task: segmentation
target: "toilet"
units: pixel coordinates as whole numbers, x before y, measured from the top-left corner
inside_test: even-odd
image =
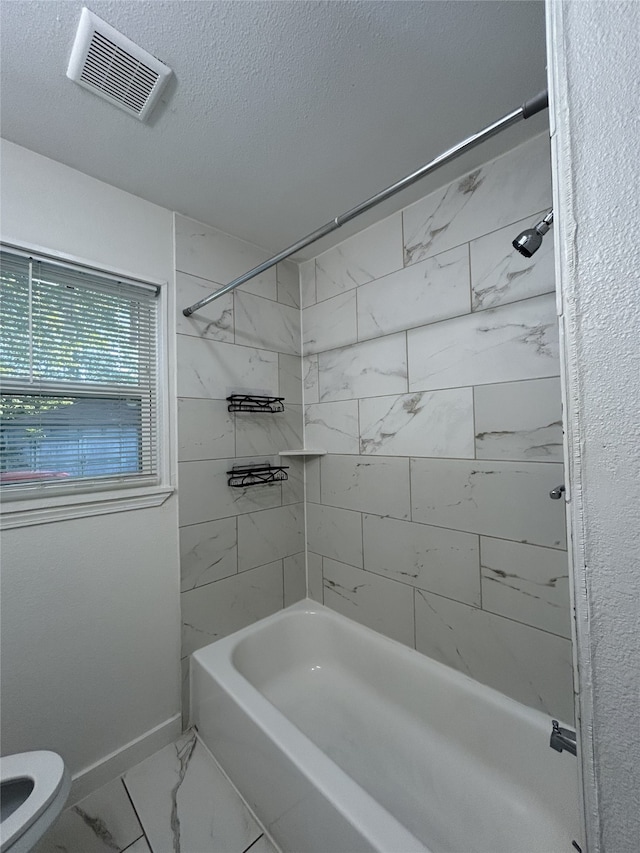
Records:
[[[0,757],[0,853],[28,853],[61,812],[69,794],[71,779],[61,757],[52,751],[33,751]]]

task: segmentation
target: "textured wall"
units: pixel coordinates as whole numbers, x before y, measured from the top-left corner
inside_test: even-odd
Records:
[[[573,530],[574,596],[576,615],[586,821],[590,853],[636,853],[640,848],[640,569],[640,466],[638,416],[640,373],[639,249],[637,244],[640,128],[638,122],[640,5],[634,2],[608,3],[550,3],[548,39],[551,77],[555,202],[558,212],[558,270],[561,286],[565,351],[569,453],[570,517]]]
[[[326,449],[329,455],[307,463],[307,536],[310,592],[329,606],[533,706],[568,720],[573,718],[570,618],[563,504],[549,500],[548,491],[563,481],[557,318],[555,309],[552,236],[530,262],[512,250],[511,241],[522,228],[534,224],[551,204],[548,137],[540,136],[302,265],[306,446]]]
[[[288,482],[237,489],[228,487],[226,473],[234,464],[279,460],[277,452],[302,446],[302,418],[299,285],[297,265],[281,264],[187,318],[181,310],[267,258],[265,253],[256,247],[187,218],[175,216],[177,307],[179,523],[180,527],[183,685],[187,691],[188,657],[193,651],[305,596],[303,470],[300,460],[286,460],[290,466]],[[273,414],[228,413],[226,397],[235,391],[285,397],[285,412]]]

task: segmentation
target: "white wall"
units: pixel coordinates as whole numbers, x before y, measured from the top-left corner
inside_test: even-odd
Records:
[[[640,398],[640,252],[638,246],[639,209],[638,205],[640,128],[638,120],[640,5],[636,2],[555,2],[548,4],[548,33],[556,226],[559,251],[557,264],[562,312],[569,455],[569,513],[573,532],[574,596],[577,619],[577,656],[580,675],[579,707],[582,725],[582,754],[589,853],[636,853],[640,848],[640,664],[640,436],[638,426],[638,402]]]
[[[174,496],[162,506],[4,531],[2,539],[2,752],[48,747],[60,753],[75,775],[141,737],[141,743],[84,779],[88,788],[154,750],[176,732],[179,705],[179,579],[177,533],[177,502]],[[9,242],[35,244],[50,252],[73,256],[140,276],[174,282],[172,213],[13,144],[2,141],[2,238]],[[169,337],[170,356],[173,351],[173,331]],[[144,735],[159,726],[145,742]]]

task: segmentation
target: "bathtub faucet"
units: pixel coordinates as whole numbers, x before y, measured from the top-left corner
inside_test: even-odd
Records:
[[[553,727],[550,739],[550,747],[559,752],[565,750],[576,756],[576,732],[559,726],[558,720],[552,720]]]

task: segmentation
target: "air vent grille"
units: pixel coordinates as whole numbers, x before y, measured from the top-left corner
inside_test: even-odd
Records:
[[[169,68],[88,10],[83,8],[82,15],[67,74],[73,80],[140,119],[144,119],[150,112],[171,72]]]

